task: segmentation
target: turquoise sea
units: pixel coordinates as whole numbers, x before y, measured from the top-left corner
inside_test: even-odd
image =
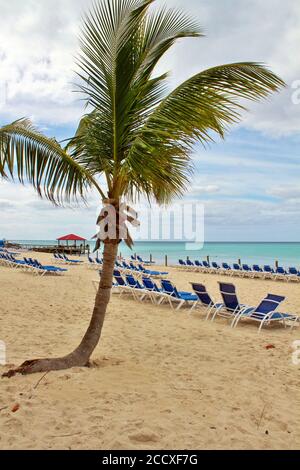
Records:
[[[120,251],[123,256],[128,257],[132,254],[136,253],[148,260],[151,254],[156,263],[163,263],[167,254],[169,264],[177,264],[179,258],[184,259],[188,257],[192,260],[197,259],[202,260],[209,256],[211,261],[224,262],[237,262],[240,258],[243,263],[255,264],[253,263],[274,265],[275,261],[278,260],[279,264],[287,267],[296,265],[298,268],[300,265],[300,243],[296,242],[292,243],[269,243],[265,242],[259,243],[233,242],[206,242],[201,250],[199,246],[195,246],[196,250],[189,249],[184,242],[139,242],[134,245],[133,251],[131,251],[122,243],[120,246]],[[57,241],[37,240],[24,240],[15,242],[28,245],[56,245]],[[94,240],[86,243],[88,243],[93,251],[95,244]]]

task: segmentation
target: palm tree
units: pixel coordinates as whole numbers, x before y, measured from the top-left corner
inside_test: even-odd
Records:
[[[45,196],[55,204],[74,199],[86,198],[90,189],[96,190],[104,209],[99,218],[99,224],[106,220],[98,238],[104,242],[104,261],[101,279],[90,324],[79,346],[65,357],[27,361],[17,369],[9,372],[7,376],[52,370],[60,370],[75,366],[86,366],[99,341],[111,292],[114,264],[121,238],[132,244],[128,232],[120,233],[124,226],[120,214],[121,201],[137,199],[142,195],[161,204],[167,203],[184,192],[191,172],[190,152],[196,142],[208,143],[216,135],[223,137],[230,124],[237,122],[243,109],[240,99],[259,100],[278,90],[284,85],[283,81],[259,63],[234,63],[214,67],[194,75],[168,94],[166,90],[168,74],[155,75],[155,69],[159,61],[179,38],[202,37],[202,31],[196,22],[179,10],[152,10],[153,0],[104,0],[96,2],[84,19],[81,36],[81,53],[78,58],[80,80],[79,91],[85,95],[88,112],[82,119],[75,135],[64,149],[53,139],[48,139],[36,130],[28,120],[20,120],[0,129],[0,171],[3,177],[16,177],[22,182],[30,182],[41,196]],[[108,205],[112,205],[117,210],[116,237],[108,236],[110,223]],[[99,186],[99,177],[105,177],[107,189]]]

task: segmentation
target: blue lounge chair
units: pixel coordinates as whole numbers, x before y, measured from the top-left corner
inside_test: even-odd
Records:
[[[263,271],[260,267],[259,265],[255,264],[253,266],[253,272],[254,276],[252,277],[262,277],[263,275]]]
[[[200,306],[205,308],[207,312],[206,319],[207,320],[212,312],[217,309],[221,308],[224,305],[221,303],[215,303],[212,299],[210,295],[208,293],[205,286],[203,284],[197,283],[191,283],[192,287],[198,299],[192,306],[190,312],[192,312],[196,307]]]
[[[158,278],[162,278],[168,275],[169,274],[168,272],[164,272],[149,270],[145,269],[140,263],[137,268],[142,273],[149,276]]]
[[[130,261],[129,266],[132,271],[137,271],[137,272],[141,271],[140,268],[133,264],[133,262],[131,262]]]
[[[126,273],[131,274],[132,270],[128,265],[128,267],[124,267],[120,262],[116,260],[115,263],[116,268],[122,272],[120,273]]]
[[[12,255],[8,253],[2,255],[2,258],[4,262],[4,264],[9,265],[7,266],[12,267],[18,269],[18,268],[23,269],[27,267],[28,267],[25,261],[18,260]]]
[[[20,255],[21,254],[17,252],[7,251],[9,250],[4,250],[5,253],[16,257]]]
[[[264,265],[264,272],[270,273],[274,274],[275,271],[274,270],[270,265]]]
[[[235,319],[237,315],[247,307],[246,305],[240,303],[237,297],[236,291],[236,287],[231,283],[227,283],[219,282],[219,286],[221,295],[223,300],[222,306],[215,310],[214,314],[212,317],[211,321],[215,320],[216,316],[221,316],[227,318],[233,318]]]
[[[39,265],[38,266],[38,261],[36,260],[31,259],[33,258],[24,258],[25,262],[34,269],[38,271],[41,271],[41,269]],[[38,273],[39,275],[39,272]]]
[[[135,265],[131,262],[122,261],[122,267],[123,271],[127,273],[128,274],[134,273],[136,275],[140,274],[140,272],[136,265]]]
[[[275,271],[271,268],[272,267],[268,265],[264,265],[263,272],[264,270],[264,278],[268,278],[272,279],[274,276]]]
[[[57,253],[56,256],[56,258],[58,262],[62,262],[64,264],[68,264],[68,261],[66,259],[64,254]]]
[[[69,270],[66,270],[68,269],[53,267],[55,266],[45,266],[40,263],[36,263],[36,268],[41,270],[42,271],[42,275],[49,274],[61,275]]]
[[[132,274],[132,269],[128,267],[129,268],[126,268],[120,263],[116,261],[115,264],[115,268],[120,271],[122,275],[131,274]],[[137,276],[138,272],[136,271],[134,271]]]
[[[115,265],[116,269],[120,271],[121,273],[125,275],[126,274],[131,274],[132,272],[132,268],[124,262],[126,266],[127,267],[124,267],[123,262],[121,263],[117,261],[115,261]]]
[[[182,292],[178,291],[176,287],[168,280],[161,280],[161,283],[163,292],[169,295],[169,302],[172,308],[174,308],[173,306],[173,302],[177,302],[178,304],[176,310],[179,310],[184,304],[188,305],[191,303],[197,302],[199,298],[195,295],[191,293],[187,292]]]
[[[137,256],[137,260],[141,263],[147,265],[152,265],[156,263],[152,261],[147,261],[143,260],[140,256]]]
[[[38,266],[36,267],[41,268],[58,272],[59,273],[67,272],[68,270],[64,268],[59,267],[50,265],[43,265],[37,260],[33,260],[35,266]]]
[[[242,268],[239,264],[235,263],[234,262],[232,269],[232,273],[231,273],[232,275],[236,274],[241,277],[242,275],[242,278],[245,274]]]
[[[88,263],[88,267],[94,269],[92,268],[97,268],[98,270],[99,266],[97,262],[96,264],[96,260],[90,256],[87,257]]]
[[[15,256],[9,253],[7,253],[3,255],[3,257],[6,263],[7,264],[11,266],[16,267],[19,263],[19,265],[24,264],[24,261],[19,260],[15,258]]]
[[[63,255],[62,255],[57,252],[53,254],[55,261],[58,263],[68,264],[68,263],[65,259]]]
[[[186,262],[181,259],[179,261],[179,267],[183,269],[187,269],[187,265]]]
[[[191,260],[187,259],[186,264],[190,271],[194,271],[198,269],[196,267],[195,265]]]
[[[248,264],[243,264],[242,267],[244,272],[244,276],[245,275],[249,277],[252,277],[253,279],[254,275],[253,270],[251,268]]]
[[[300,280],[300,272],[294,267],[289,267],[288,274],[288,276],[289,280],[293,280],[299,282]]]
[[[58,275],[68,271],[66,270],[68,269],[60,268],[55,266],[43,265],[37,260],[32,260],[34,259],[30,258],[28,260],[31,266],[42,273],[42,275],[49,274],[54,274]]]
[[[54,266],[45,266],[41,264],[38,260],[34,260],[31,258],[24,258],[25,263],[28,268],[37,274],[43,276],[46,274],[53,274],[58,275],[62,274],[68,270]]]
[[[202,264],[204,268],[207,273],[211,273],[212,271],[211,267],[209,263],[207,261],[203,260],[202,263]]]
[[[12,262],[10,261],[12,260],[9,260],[7,255],[6,253],[2,253],[0,254],[1,260],[1,262],[2,264],[10,266]]]
[[[25,267],[27,267],[27,269],[38,275],[42,273],[41,272],[40,268],[36,266],[36,264],[32,258],[28,258],[24,257]],[[45,274],[44,272],[43,274]]]
[[[282,267],[277,267],[275,273],[275,279],[278,280],[284,280],[289,281],[288,274],[284,268]]]
[[[7,255],[3,253],[0,253],[0,260],[2,265],[8,265],[9,267],[10,263],[8,259],[7,260]]]
[[[232,327],[236,327],[240,320],[243,319],[255,321],[259,323],[259,327],[258,332],[259,333],[264,325],[268,325],[274,322],[282,322],[286,328],[286,322],[288,321],[292,322],[291,327],[293,328],[300,317],[293,315],[285,313],[280,313],[276,311],[278,307],[285,299],[285,297],[271,294],[268,294],[256,308],[247,308],[239,314],[233,322]]]
[[[133,288],[127,284],[121,274],[119,270],[114,270],[114,275],[115,283],[113,283],[113,287],[112,285],[113,290],[117,290],[121,297],[123,293],[128,293],[132,295],[135,300],[135,294],[134,296]]]
[[[195,265],[197,269],[197,271],[203,271],[203,269],[204,269],[202,264],[199,260],[195,260]]]
[[[126,277],[127,285],[133,289],[133,295],[136,300],[143,301],[147,296],[152,302],[152,297],[150,291],[147,290],[144,285],[142,286],[139,281],[135,279],[133,275],[126,275]]]
[[[11,266],[12,264],[12,262],[10,261],[5,253],[0,253],[0,258],[1,264],[7,266]]]
[[[129,271],[132,271],[132,269],[130,265],[129,265],[124,261],[122,261],[122,264],[123,268]]]
[[[94,258],[96,264],[99,266],[97,267],[101,266],[102,268],[103,264],[103,261],[99,259],[98,255]]]
[[[143,277],[142,280],[144,286],[151,294],[153,302],[159,305],[165,301],[165,300],[169,301],[169,295],[163,292],[151,278],[147,277]]]
[[[231,275],[232,271],[231,267],[228,263],[224,262],[223,264],[222,262],[222,272],[225,274]]]
[[[76,265],[81,264],[84,262],[80,260],[72,260],[68,258],[64,253],[63,256],[62,254],[64,260],[67,264],[71,264]]]
[[[153,271],[145,268],[142,264],[138,264],[135,268],[136,268],[136,271],[140,274],[144,274],[146,277],[146,275],[154,277],[162,277],[167,275],[169,273],[165,272]]]
[[[220,270],[220,266],[215,262],[212,262],[212,268],[217,271]]]

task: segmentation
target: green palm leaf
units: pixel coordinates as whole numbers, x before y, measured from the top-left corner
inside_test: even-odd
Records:
[[[93,186],[99,189],[97,182],[93,179],[91,175],[87,172],[67,154],[55,140],[46,137],[34,128],[30,121],[26,119],[22,119],[0,128],[0,171],[2,176],[7,178],[9,174],[13,178],[16,173],[18,180],[23,183],[27,181],[32,184],[40,196],[44,195],[50,200],[55,203],[61,203],[63,199],[69,201],[75,198],[84,198],[87,190]]]
[[[214,131],[223,137],[225,131],[229,124],[236,122],[240,119],[240,111],[245,109],[238,99],[246,99],[254,101],[267,97],[272,92],[278,91],[284,85],[283,81],[270,71],[260,64],[252,63],[235,63],[212,68],[199,73],[182,84],[163,100],[150,117],[144,129],[146,133],[154,129],[162,128],[164,137],[169,131],[169,138],[181,141],[187,147],[196,140],[201,140],[205,142],[210,139],[208,135],[208,131]]]

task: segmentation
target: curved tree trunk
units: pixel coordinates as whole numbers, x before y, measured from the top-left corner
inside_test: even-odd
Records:
[[[74,367],[83,367],[88,365],[90,358],[100,339],[108,303],[109,303],[111,292],[114,267],[118,249],[118,245],[115,241],[105,243],[104,250],[103,268],[92,317],[88,328],[79,346],[71,353],[65,357],[49,359],[40,359],[27,361],[16,369],[11,370],[2,376],[9,378],[19,373],[24,375],[39,372],[45,372],[53,370],[62,370]]]

